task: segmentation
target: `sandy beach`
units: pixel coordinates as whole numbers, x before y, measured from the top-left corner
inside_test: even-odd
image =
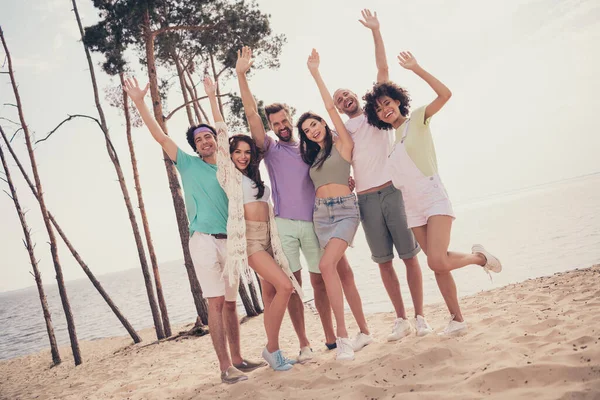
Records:
[[[469,333],[459,337],[443,338],[433,335],[423,338],[412,336],[395,343],[384,342],[394,319],[392,312],[367,316],[377,342],[357,353],[355,362],[335,362],[334,352],[325,351],[318,316],[307,309],[307,329],[317,356],[315,362],[297,366],[288,372],[277,372],[264,368],[251,373],[248,381],[229,386],[220,383],[216,360],[209,337],[185,338],[157,343],[151,330],[141,331],[144,343],[133,345],[128,337],[111,338],[81,343],[84,364],[74,368],[68,346],[61,349],[63,364],[51,369],[49,350],[32,355],[0,362],[0,399],[226,399],[249,398],[300,399],[389,399],[397,397],[407,399],[474,399],[487,398],[600,399],[600,287],[600,265],[535,279],[462,298],[464,314],[470,325]],[[243,356],[259,359],[264,340],[262,316],[243,323],[241,330]],[[443,303],[425,306],[429,321],[436,330],[443,330],[447,317]],[[282,330],[282,348],[290,356],[296,353],[297,340],[287,315]],[[351,322],[350,329],[354,333],[357,326]]]

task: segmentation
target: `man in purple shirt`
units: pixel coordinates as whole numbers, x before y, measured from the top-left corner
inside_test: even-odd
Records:
[[[279,140],[276,140],[264,133],[263,123],[253,96],[250,91],[246,75],[252,63],[250,49],[245,48],[242,56],[238,51],[238,60],[236,68],[243,105],[253,139],[264,152],[264,159],[271,181],[276,221],[284,252],[298,282],[302,285],[300,250],[306,259],[314,295],[315,304],[322,323],[326,339],[326,344],[329,349],[335,348],[335,333],[332,320],[331,309],[322,277],[318,267],[322,252],[313,227],[313,210],[315,199],[315,189],[309,174],[309,166],[301,159],[299,139],[294,135],[293,124],[289,108],[286,104],[274,103],[264,108],[270,127]],[[304,319],[304,304],[297,294],[293,294],[288,305],[289,314],[300,343],[300,354],[297,361],[302,362],[312,358],[313,354],[306,333]],[[337,265],[343,287],[350,287],[349,283],[355,279],[346,258],[344,256]],[[348,301],[352,312],[360,310],[356,315],[363,315],[359,296],[350,292]],[[268,303],[274,294],[263,289],[263,301]],[[359,325],[366,324],[364,316],[356,320]]]

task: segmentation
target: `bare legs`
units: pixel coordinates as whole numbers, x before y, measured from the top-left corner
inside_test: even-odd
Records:
[[[448,248],[450,240],[452,218],[448,216],[437,215],[429,218],[427,224],[423,226],[412,228],[414,234],[421,247],[427,256],[428,265],[434,272],[438,286],[450,313],[455,316],[456,321],[461,322],[464,320],[459,306],[456,286],[450,271],[472,264],[483,266],[486,262],[485,258],[480,254],[469,254],[453,252],[448,252]]]

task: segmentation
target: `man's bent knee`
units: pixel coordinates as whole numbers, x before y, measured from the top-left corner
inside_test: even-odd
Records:
[[[218,297],[212,297],[207,299],[209,308],[209,311],[222,312],[225,301],[225,300],[224,296],[220,296]]]

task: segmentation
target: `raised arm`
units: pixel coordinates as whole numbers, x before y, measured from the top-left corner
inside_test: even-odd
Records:
[[[205,91],[209,99],[215,125],[215,129],[217,133],[217,152],[216,156],[217,160],[217,177],[222,187],[226,190],[226,186],[233,172],[234,166],[229,153],[229,138],[226,124],[225,124],[217,102],[216,93],[216,86],[210,77],[206,76],[203,82]]]
[[[426,107],[424,116],[425,120],[436,114],[446,103],[450,99],[452,95],[451,91],[445,85],[419,65],[416,59],[410,52],[402,52],[398,55],[398,59],[401,66],[412,71],[421,78],[434,90],[438,97],[434,100]]]
[[[354,143],[345,126],[336,108],[335,107],[333,99],[322,78],[319,71],[320,60],[318,52],[314,49],[308,59],[307,65],[318,87],[328,113],[334,125],[335,129],[338,134],[338,139],[341,145],[338,149],[346,159],[351,159]]]
[[[144,98],[149,88],[149,82],[143,90],[140,88],[136,78],[126,78],[124,89],[134,103],[142,119],[155,140],[159,143],[168,156],[172,161],[176,161],[178,147],[172,139],[164,133],[162,129],[144,102]]]
[[[370,10],[365,9],[361,12],[363,19],[358,21],[363,25],[372,31],[375,47],[375,53],[377,69],[377,83],[389,81],[389,71],[385,49],[380,29],[380,24],[378,20],[376,12],[372,14]]]
[[[252,56],[252,52],[249,47],[243,46],[241,53],[238,49],[238,57],[236,65],[236,69],[244,111],[250,128],[251,135],[255,141],[259,148],[263,148],[266,133],[264,127],[262,120],[258,112],[258,108],[255,100],[250,90],[246,74],[253,63]]]
[[[205,91],[209,99],[210,104],[213,118],[215,125],[219,122],[224,122],[224,119],[222,115],[217,101],[216,92],[216,85],[209,76],[205,76],[204,81],[203,80]]]

